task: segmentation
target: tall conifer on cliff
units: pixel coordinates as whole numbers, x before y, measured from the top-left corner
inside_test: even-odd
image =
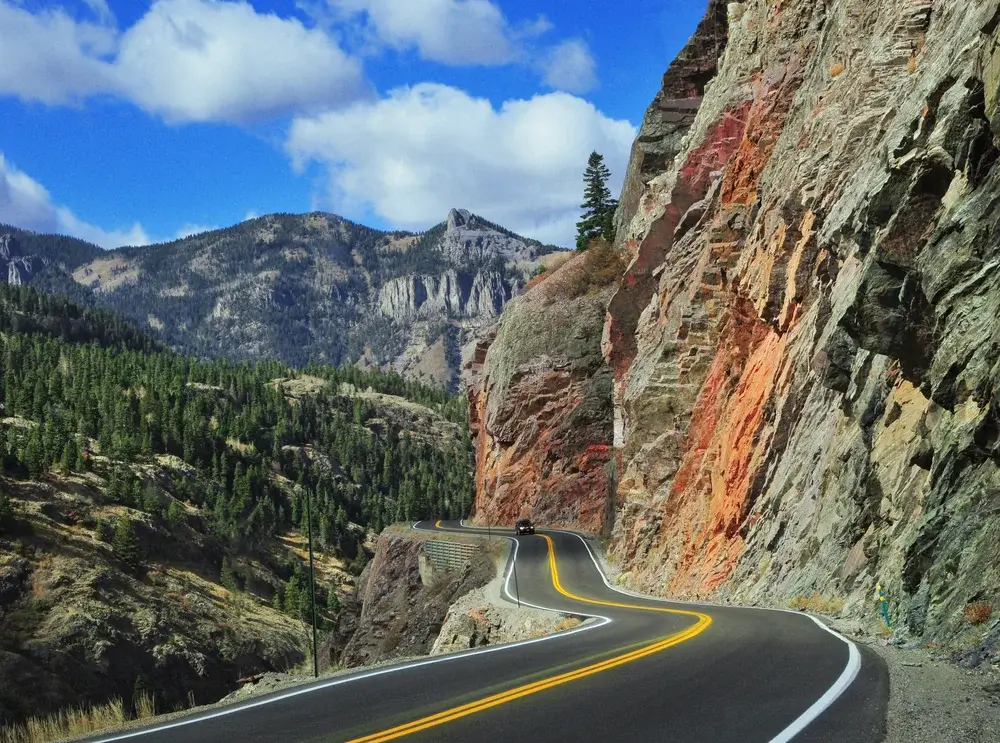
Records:
[[[589,245],[590,241],[598,237],[603,237],[610,243],[614,242],[615,234],[613,219],[618,203],[612,196],[606,184],[610,176],[610,171],[604,162],[603,156],[595,151],[590,154],[584,176],[584,203],[580,206],[584,211],[583,217],[577,224],[577,250],[585,250]]]

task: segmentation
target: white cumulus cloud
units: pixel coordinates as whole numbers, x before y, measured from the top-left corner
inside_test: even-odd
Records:
[[[327,0],[333,11],[348,19],[363,18],[371,36],[394,49],[416,49],[422,58],[450,65],[492,65],[521,64],[537,69],[547,87],[575,93],[587,92],[597,84],[596,64],[586,43],[576,38],[553,45],[542,44],[537,39],[552,30],[553,26],[544,16],[519,24],[512,24],[497,5],[489,0],[337,0]]]
[[[30,12],[10,0],[0,0],[0,93],[50,104],[70,103],[99,93],[118,96],[170,121],[219,121],[241,123],[342,104],[369,93],[361,62],[344,52],[326,31],[307,27],[299,20],[256,11],[248,2],[215,0],[156,0],[134,26],[121,33],[104,0],[88,0],[97,22],[77,20],[60,8]]]
[[[347,109],[294,119],[286,146],[297,168],[313,160],[328,167],[331,209],[359,214],[369,209],[397,227],[422,229],[443,219],[451,207],[465,207],[526,235],[568,246],[572,245],[583,189],[582,175],[590,151],[601,151],[613,172],[612,191],[618,192],[636,130],[629,122],[609,119],[586,100],[561,92],[505,102],[498,110],[488,101],[448,86],[426,83],[396,90],[380,101],[356,103]]]
[[[108,91],[114,87],[114,69],[106,58],[116,47],[117,31],[103,24],[78,21],[61,9],[55,8],[32,13],[16,4],[0,0],[0,95],[9,95],[50,104],[70,103],[91,95]]]
[[[344,103],[368,92],[360,63],[342,51],[330,37],[321,30],[307,28],[297,19],[256,12],[248,3],[211,0],[157,0],[139,22],[124,34],[116,64],[123,91],[142,108],[162,115],[169,120],[243,122]]]
[[[508,23],[500,9],[488,0],[390,0],[330,0],[336,9],[348,14],[366,14],[369,22],[380,39],[398,49],[415,47],[425,59],[451,64],[504,64],[513,60],[516,49]]]
[[[559,44],[547,52],[540,61],[544,83],[551,88],[576,93],[584,93],[593,89],[597,83],[596,64],[586,43],[581,40],[569,40]]]
[[[32,178],[15,167],[0,152],[0,222],[39,232],[55,232],[73,236],[107,248],[129,245],[146,245],[151,241],[141,225],[137,223],[128,228],[107,231],[76,217],[68,208],[53,203],[50,195],[46,188]]]

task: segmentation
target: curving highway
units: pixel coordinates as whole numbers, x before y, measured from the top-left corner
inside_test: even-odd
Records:
[[[136,740],[145,743],[264,741],[373,743],[405,738],[411,741],[479,741],[493,739],[527,741],[578,740],[762,743],[798,742],[877,743],[884,738],[889,679],[880,660],[801,613],[666,602],[617,592],[608,585],[584,539],[564,531],[540,531],[537,535],[517,537],[507,567],[506,591],[513,597],[512,567],[516,566],[518,596],[523,603],[589,618],[581,627],[537,640],[438,657],[338,677],[157,726],[95,740]],[[420,522],[414,528],[479,534],[456,522]]]

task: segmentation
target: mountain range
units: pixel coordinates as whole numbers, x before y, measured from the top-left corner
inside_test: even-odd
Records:
[[[108,250],[68,237],[35,233],[0,225],[0,280],[65,295],[83,304],[115,310],[142,327],[154,329],[176,350],[203,357],[225,357],[249,360],[274,358],[300,367],[312,361],[392,369],[414,379],[456,387],[462,347],[483,327],[494,322],[504,306],[560,249],[518,235],[466,210],[452,209],[443,222],[423,233],[378,231],[325,212],[265,215],[236,225],[157,245]]]

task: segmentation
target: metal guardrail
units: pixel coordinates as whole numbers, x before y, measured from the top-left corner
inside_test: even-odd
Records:
[[[482,550],[481,546],[459,542],[439,540],[429,540],[424,542],[423,549],[435,569],[443,571],[447,570],[459,572],[471,562],[471,558]]]

